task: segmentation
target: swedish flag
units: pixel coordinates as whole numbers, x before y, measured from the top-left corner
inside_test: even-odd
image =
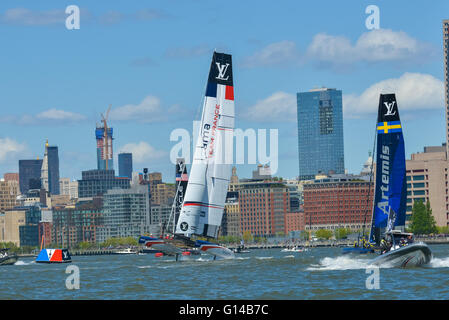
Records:
[[[402,132],[402,129],[400,121],[392,121],[390,122],[382,122],[378,123],[377,130],[378,133],[381,134],[386,134],[391,133]]]

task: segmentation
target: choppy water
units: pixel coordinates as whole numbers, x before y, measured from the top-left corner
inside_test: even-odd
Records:
[[[0,299],[182,299],[196,300],[235,299],[272,299],[276,300],[303,299],[449,299],[449,245],[430,246],[435,257],[428,266],[410,269],[379,269],[379,289],[367,289],[366,282],[371,273],[367,273],[368,260],[374,256],[356,256],[342,255],[340,248],[313,248],[309,251],[300,253],[282,252],[278,249],[262,250],[253,250],[249,253],[236,255],[236,260],[211,261],[209,256],[191,256],[188,261],[177,262],[171,257],[156,258],[153,254],[139,255],[74,256],[71,264],[37,264],[30,258],[21,258],[14,266],[0,266]],[[66,268],[70,265],[76,265],[80,272],[80,290],[70,290],[66,289]]]

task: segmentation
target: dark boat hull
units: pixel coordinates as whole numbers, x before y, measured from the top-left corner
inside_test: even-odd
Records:
[[[10,255],[12,256],[3,257],[5,258],[0,258],[0,265],[12,265],[16,263],[18,259],[18,256],[14,255]]]
[[[428,246],[424,243],[417,243],[415,244],[411,244],[388,252],[379,256],[371,261],[371,264],[374,265],[384,267],[398,267],[402,268],[419,266],[427,264],[431,261],[432,257],[432,253]]]

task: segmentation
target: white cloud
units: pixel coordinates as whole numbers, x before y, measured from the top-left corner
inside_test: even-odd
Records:
[[[249,108],[244,112],[242,116],[247,119],[252,121],[265,122],[288,121],[296,121],[297,105],[296,99],[296,95],[283,92],[279,91],[274,93],[268,97],[262,100],[257,101],[257,103]]]
[[[23,153],[26,149],[25,145],[9,138],[0,138],[0,161],[10,160],[12,158],[16,158],[19,154]]]
[[[125,152],[132,153],[133,161],[139,163],[150,162],[154,160],[161,159],[169,154],[165,151],[156,149],[147,143],[142,141],[137,143],[129,143],[120,148],[120,153]]]
[[[59,109],[52,108],[39,113],[35,115],[25,114],[20,116],[12,115],[5,115],[0,118],[0,123],[11,123],[19,125],[46,125],[65,124],[78,122],[87,119],[84,115],[63,110]]]
[[[67,16],[64,10],[58,9],[43,11],[33,11],[29,9],[23,8],[13,8],[5,11],[4,15],[0,15],[0,22],[2,23],[15,25],[36,26],[58,24],[64,24]]]
[[[339,66],[351,64],[358,62],[378,62],[393,61],[402,63],[411,62],[422,62],[421,60],[435,54],[435,49],[429,44],[417,40],[411,37],[402,31],[393,31],[389,29],[379,29],[363,33],[353,45],[349,39],[343,36],[334,36],[323,33],[316,34],[307,50],[307,56],[308,58],[321,64]]]
[[[207,54],[211,54],[213,51],[211,46],[206,44],[202,44],[200,45],[189,47],[180,47],[167,49],[165,53],[165,56],[169,58],[188,58],[200,56]]]
[[[67,111],[55,109],[56,108],[52,108],[52,109],[47,110],[36,115],[36,118],[40,120],[61,121],[79,121],[84,120],[87,118],[83,115]]]
[[[356,118],[370,114],[374,114],[377,112],[379,97],[380,93],[395,93],[400,111],[436,109],[444,107],[444,83],[440,80],[429,74],[413,73],[406,73],[398,78],[387,79],[374,84],[365,90],[360,95],[354,94],[343,95],[343,109],[345,118]]]
[[[254,54],[252,56],[245,58],[242,64],[245,67],[272,66],[277,65],[284,65],[294,63],[298,63],[300,59],[300,54],[297,48],[295,43],[292,41],[281,41],[274,43],[270,44]]]
[[[166,117],[159,98],[150,95],[146,97],[138,104],[129,104],[119,107],[112,109],[110,113],[110,120],[121,121],[137,121],[145,123],[155,122],[160,121],[165,119]]]

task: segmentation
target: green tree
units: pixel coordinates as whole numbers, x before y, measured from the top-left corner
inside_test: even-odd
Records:
[[[315,236],[320,239],[325,239],[327,240],[331,238],[333,233],[332,232],[332,231],[325,229],[320,229],[315,232]]]
[[[248,230],[244,232],[243,235],[243,239],[245,242],[246,243],[252,242],[253,240],[253,236],[249,230]]]
[[[432,211],[429,200],[425,205],[422,200],[414,202],[412,210],[412,214],[410,226],[411,231],[416,234],[429,234],[438,232],[435,220],[432,214]]]
[[[335,230],[334,234],[336,239],[343,239],[347,237],[348,235],[352,233],[352,230],[348,228],[339,228]]]

